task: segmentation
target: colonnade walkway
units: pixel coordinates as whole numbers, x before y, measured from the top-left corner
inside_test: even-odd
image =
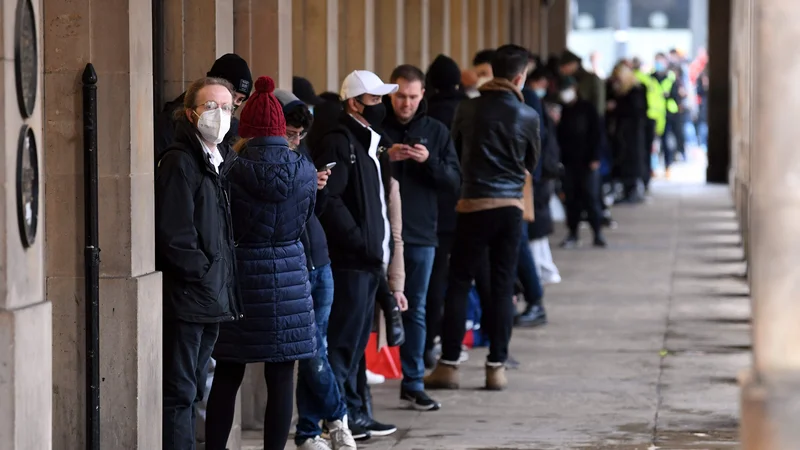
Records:
[[[462,390],[432,392],[443,404],[441,411],[420,413],[399,408],[397,380],[372,387],[377,420],[398,424],[397,434],[360,443],[359,448],[408,450],[459,449],[591,449],[595,450],[716,449],[737,449],[738,399],[737,374],[750,364],[750,308],[740,239],[728,187],[674,182],[657,182],[652,202],[636,207],[615,207],[614,215],[620,227],[608,232],[609,249],[597,250],[590,247],[567,251],[554,248],[554,257],[565,280],[559,285],[546,287],[546,304],[550,322],[545,328],[530,330],[514,329],[511,354],[522,363],[520,369],[508,372],[510,385],[504,393],[482,391],[484,349],[471,350],[469,361],[462,365]],[[552,239],[561,239],[563,228]],[[591,236],[584,229],[584,242]]]

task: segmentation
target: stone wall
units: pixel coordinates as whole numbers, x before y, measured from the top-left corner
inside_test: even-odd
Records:
[[[3,141],[0,147],[0,198],[2,202],[0,209],[0,449],[51,449],[51,417],[52,351],[51,304],[45,299],[43,278],[44,268],[45,230],[44,180],[47,167],[44,163],[44,137],[42,132],[43,82],[40,74],[42,59],[35,51],[28,53],[39,66],[29,73],[38,73],[34,108],[30,117],[24,118],[18,102],[15,69],[15,43],[17,20],[17,0],[0,0],[0,21],[3,31],[0,52],[0,82],[5,92],[0,98],[0,135]],[[38,193],[38,203],[30,213],[38,216],[35,238],[31,246],[24,246],[18,220],[18,179],[17,168],[20,156],[18,152],[21,130],[26,124],[33,132],[37,148],[38,182],[31,179],[23,185],[36,186]],[[40,1],[32,1],[36,40],[40,49],[42,45],[42,10]]]

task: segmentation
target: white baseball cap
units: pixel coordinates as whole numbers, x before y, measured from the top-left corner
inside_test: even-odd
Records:
[[[381,96],[391,94],[398,90],[398,84],[385,84],[377,75],[372,72],[363,70],[356,70],[347,75],[342,84],[340,95],[341,99],[345,100],[366,94]]]

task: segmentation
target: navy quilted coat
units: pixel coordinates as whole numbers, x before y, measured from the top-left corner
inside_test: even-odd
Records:
[[[237,282],[244,308],[244,320],[222,324],[213,355],[217,360],[244,363],[261,362],[283,362],[314,357],[317,347],[315,318],[311,296],[305,252],[300,239],[306,223],[313,212],[317,186],[316,171],[312,163],[300,154],[289,149],[282,137],[262,137],[251,140],[240,154],[237,162],[228,175],[231,185],[231,211],[234,235],[236,240]]]

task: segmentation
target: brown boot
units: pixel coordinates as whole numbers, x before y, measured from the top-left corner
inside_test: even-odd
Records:
[[[439,361],[433,371],[428,375],[424,377],[424,384],[426,389],[442,389],[455,390],[459,389],[459,378],[458,367],[457,365],[447,364]]]
[[[487,364],[485,369],[486,371],[486,390],[501,391],[507,387],[508,383],[505,371],[506,370],[504,365],[489,365]]]

